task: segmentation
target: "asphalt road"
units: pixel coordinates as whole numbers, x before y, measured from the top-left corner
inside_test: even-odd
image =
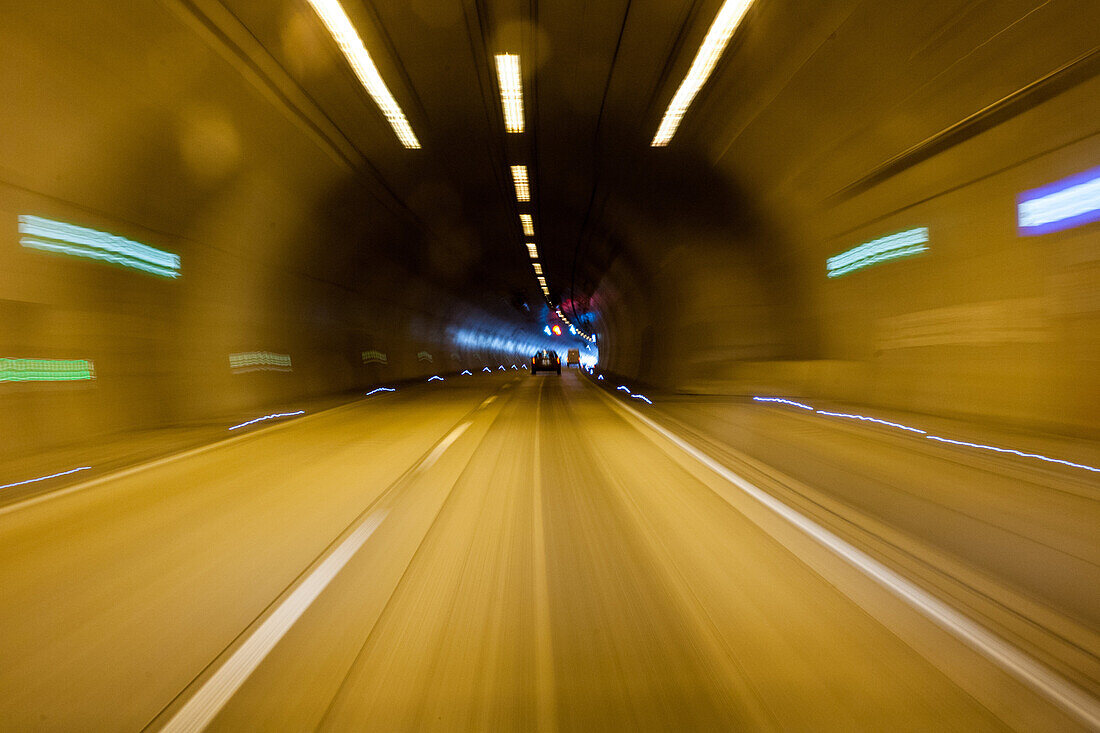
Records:
[[[512,374],[449,379],[396,393],[380,393],[343,408],[269,425],[231,441],[166,460],[34,504],[7,506],[0,515],[0,729],[5,730],[674,730],[1073,730],[1082,724],[1012,672],[933,620],[634,418],[577,374],[528,376]]]

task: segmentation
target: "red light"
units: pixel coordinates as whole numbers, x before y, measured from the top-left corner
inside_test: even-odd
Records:
[[[560,326],[555,324],[556,325],[552,326],[552,331],[555,336],[560,336],[562,332],[562,331]]]

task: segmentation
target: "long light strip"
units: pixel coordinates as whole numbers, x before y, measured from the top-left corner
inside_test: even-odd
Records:
[[[179,255],[157,249],[128,239],[124,237],[76,225],[31,215],[19,215],[18,220],[18,229],[21,234],[20,244],[25,247],[103,261],[163,277],[180,278],[180,259]]]
[[[1100,166],[1040,188],[1025,192],[1018,197],[1018,228],[1021,235],[1039,235],[1074,227],[1100,220]]]
[[[78,359],[0,358],[0,382],[45,382],[68,381],[89,381],[96,379],[94,363],[90,360]]]
[[[511,171],[518,202],[529,202],[531,199],[527,169],[525,165],[511,165]]]
[[[534,236],[534,229],[532,216],[529,214],[519,214],[519,216],[523,230],[524,235],[529,237]]]
[[[333,36],[356,75],[384,115],[402,144],[408,149],[419,149],[421,146],[402,110],[388,89],[358,34],[347,15],[337,0],[307,0]]]
[[[669,105],[650,146],[659,147],[667,145],[672,138],[688,108],[709,77],[737,27],[740,23],[753,0],[726,0],[718,13],[696,55],[688,72]]]
[[[924,226],[879,238],[862,244],[852,249],[827,259],[827,277],[834,278],[882,262],[922,253],[928,250],[929,230]]]
[[[524,133],[524,116],[519,56],[514,54],[498,54],[495,55],[502,106],[505,122],[506,133]]]

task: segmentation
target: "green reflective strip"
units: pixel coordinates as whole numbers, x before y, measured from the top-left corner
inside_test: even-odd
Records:
[[[95,379],[94,363],[89,360],[67,360],[0,358],[0,382],[76,381],[85,381]]]

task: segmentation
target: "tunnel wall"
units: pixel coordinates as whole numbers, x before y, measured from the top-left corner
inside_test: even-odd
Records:
[[[1100,165],[1100,80],[1088,79],[857,191],[838,196],[826,184],[811,188],[791,171],[731,170],[740,187],[762,192],[757,201],[769,220],[773,239],[757,241],[759,248],[780,247],[788,253],[782,272],[744,257],[741,234],[731,229],[722,240],[687,227],[658,236],[635,231],[632,245],[649,254],[647,277],[656,284],[650,324],[631,323],[633,332],[656,331],[651,357],[631,362],[608,349],[604,368],[678,391],[731,395],[782,394],[878,406],[1095,437],[1099,433],[1093,407],[1100,395],[1100,225],[1094,223],[1040,236],[1024,236],[1017,231],[1016,196]],[[826,278],[826,259],[862,243],[918,226],[930,229],[927,253],[883,263],[836,278]],[[599,289],[608,312],[606,337],[611,343],[632,309],[614,294],[630,288],[630,276],[612,268]],[[828,183],[858,180],[874,168],[852,168],[852,156],[843,149],[806,152],[824,169],[813,176]],[[880,143],[890,131],[874,130],[868,137]],[[796,298],[801,301],[796,313],[788,306]]]
[[[0,358],[91,359],[95,380],[0,383],[0,454],[10,455],[123,431],[220,419],[302,398],[499,362],[510,350],[500,337],[516,330],[434,283],[420,268],[425,236],[357,170],[274,106],[270,97],[163,3],[138,4],[119,14],[91,2],[27,6],[9,16],[0,32],[0,63],[11,72],[0,76],[3,132],[0,136]],[[168,279],[114,264],[22,247],[17,217],[29,214],[117,235],[181,256],[181,277]],[[233,369],[229,355],[263,351],[290,357],[290,366]]]

